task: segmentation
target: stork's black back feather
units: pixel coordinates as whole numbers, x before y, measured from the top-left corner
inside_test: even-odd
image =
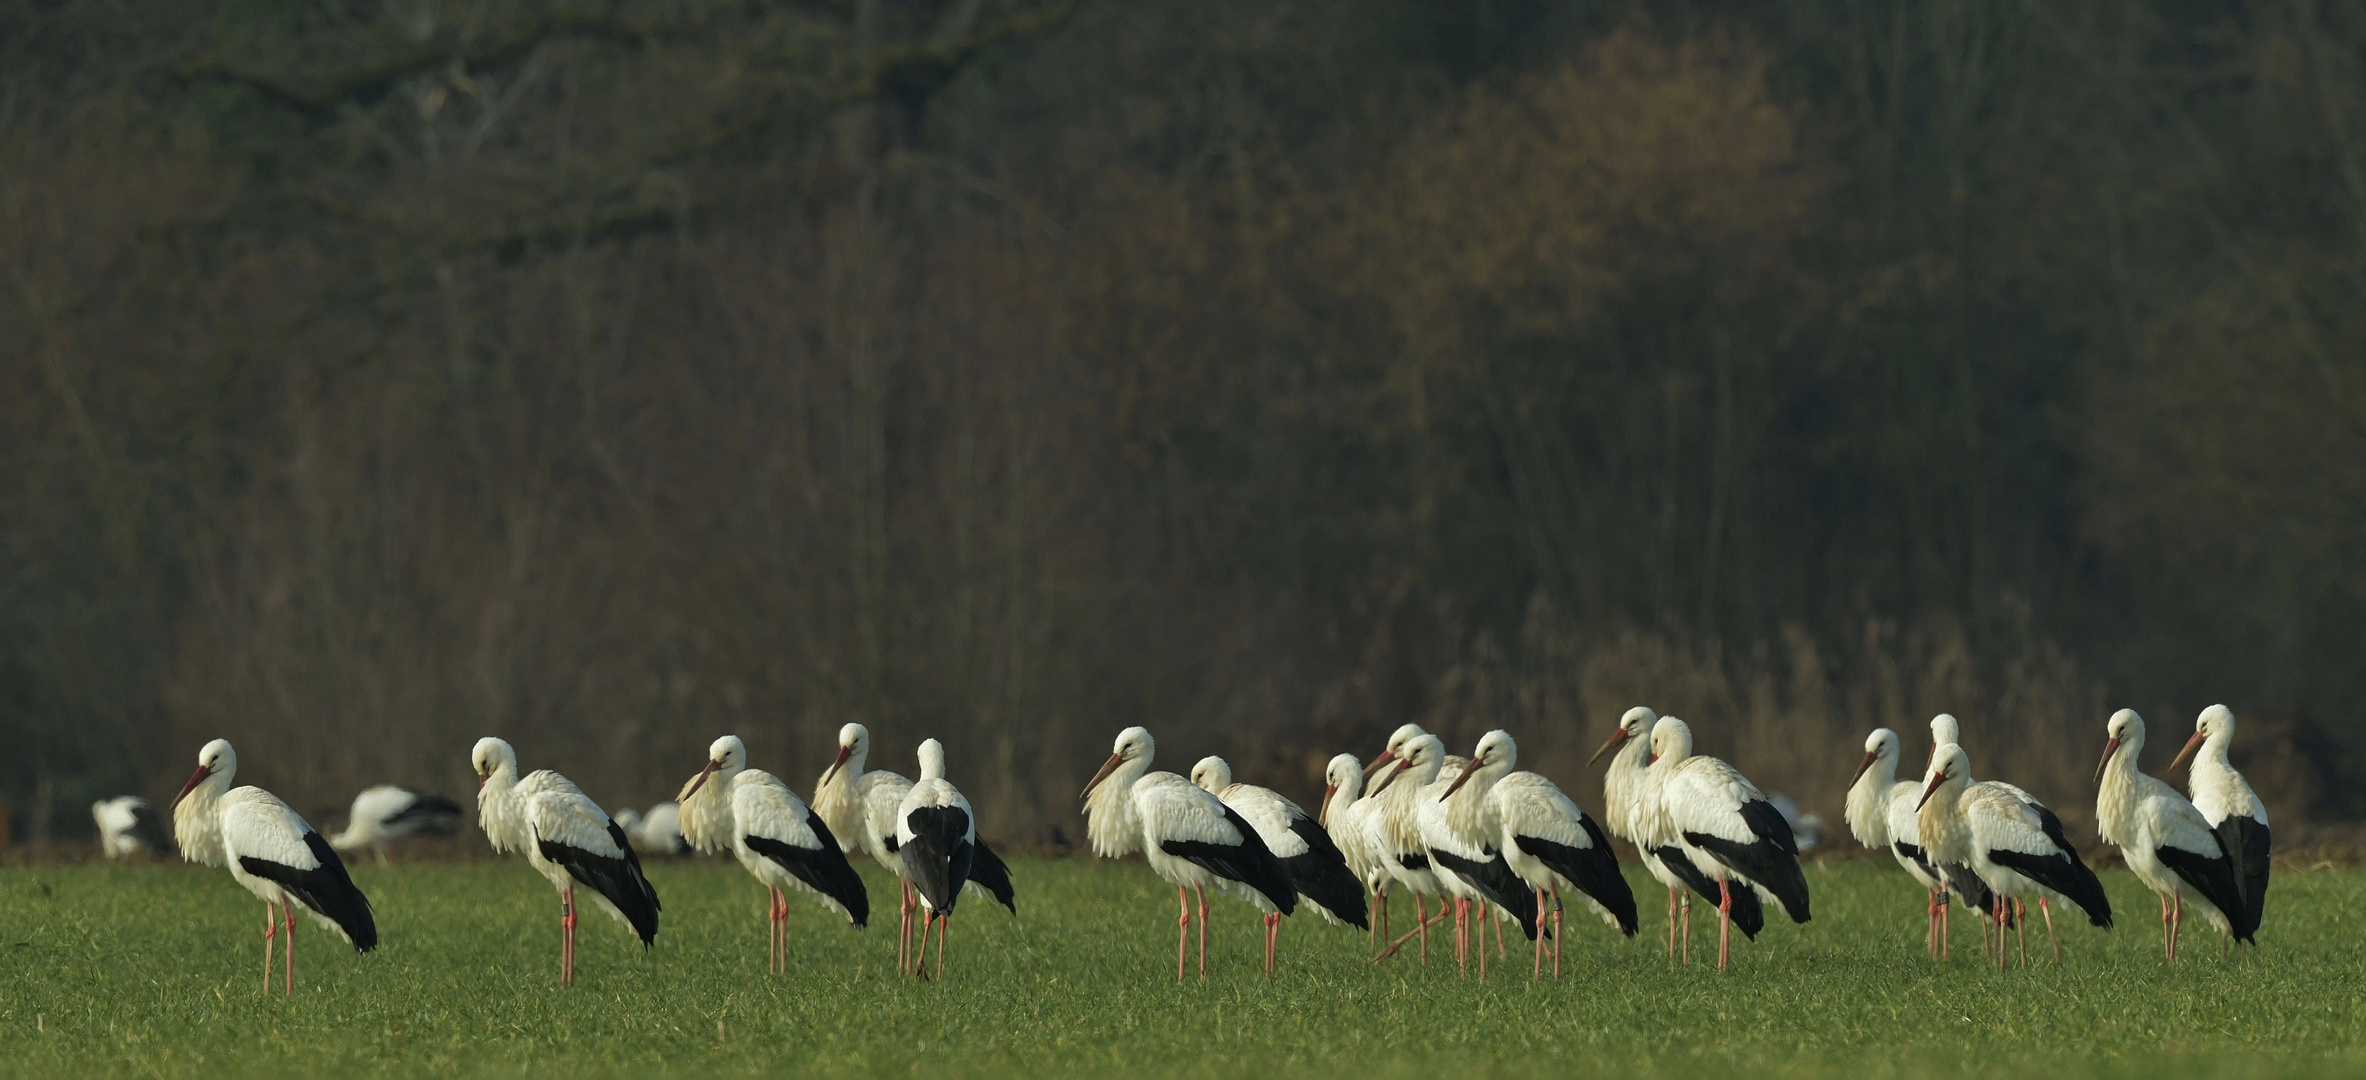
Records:
[[[1516,835],[1511,840],[1522,852],[1539,861],[1612,915],[1623,934],[1632,938],[1638,930],[1637,904],[1631,890],[1609,850],[1607,839],[1590,817],[1580,819],[1593,844],[1583,849],[1532,836]]]
[[[1227,805],[1224,813],[1241,838],[1239,845],[1225,845],[1202,841],[1172,840],[1161,841],[1161,849],[1171,856],[1186,860],[1219,877],[1245,884],[1262,895],[1282,914],[1291,914],[1295,911],[1296,891],[1279,862],[1252,827]]]
[[[1742,803],[1739,815],[1758,839],[1749,843],[1739,843],[1706,833],[1684,832],[1684,840],[1708,853],[1735,874],[1769,893],[1796,923],[1805,923],[1811,919],[1809,889],[1796,859],[1797,847],[1788,823],[1771,803],[1761,799]]]
[[[142,800],[131,805],[132,823],[128,833],[152,854],[163,854],[173,850],[173,840],[161,817],[153,806]]]
[[[386,818],[384,824],[391,827],[416,822],[416,831],[439,836],[448,836],[456,834],[462,811],[457,804],[440,796],[405,788],[406,792],[413,796],[413,801],[401,811]]]
[[[610,837],[622,854],[620,858],[600,855],[556,841],[536,837],[537,846],[544,859],[567,870],[571,877],[608,900],[624,917],[645,946],[651,945],[658,930],[660,906],[654,886],[645,878],[636,855],[622,829],[611,821],[608,827]]]
[[[1399,854],[1398,859],[1400,865],[1409,870],[1426,870],[1430,868],[1430,860],[1426,854],[1412,853],[1410,854]]]
[[[914,835],[901,844],[900,857],[916,888],[933,911],[950,915],[969,875],[973,859],[969,814],[958,806],[917,806],[904,816],[904,823]]]
[[[1720,903],[1719,887],[1716,882],[1701,871],[1679,847],[1667,846],[1650,850],[1649,855],[1655,857],[1679,879],[1713,907]],[[1733,892],[1731,897],[1730,920],[1733,927],[1742,931],[1747,939],[1754,940],[1755,934],[1764,928],[1763,906],[1755,890],[1745,888]]]
[[[2019,873],[2030,880],[2069,898],[2085,912],[2094,926],[2108,929],[2113,923],[2108,899],[2098,879],[2070,847],[2064,846],[2056,854],[2038,855],[2002,850],[1991,850],[1986,854],[1990,861]]]
[[[1989,887],[1967,866],[1959,864],[1945,864],[1935,867],[1937,874],[1946,884],[1949,890],[1966,906],[1985,915],[1993,914],[1994,896]],[[2013,925],[2013,916],[2008,909],[2005,916],[2005,923],[2008,928]]]
[[[2155,848],[2155,856],[2183,881],[2220,910],[2229,919],[2231,936],[2237,941],[2251,941],[2253,927],[2248,923],[2238,873],[2233,862],[2222,853],[2214,857],[2167,846]]]
[[[302,839],[320,865],[306,870],[254,857],[240,856],[240,867],[250,875],[272,881],[304,908],[324,917],[337,926],[358,952],[366,953],[376,947],[377,937],[372,909],[366,896],[356,887],[335,851],[317,832],[307,831]]]
[[[1301,898],[1351,926],[1368,930],[1369,924],[1363,887],[1326,831],[1310,817],[1301,814],[1292,817],[1290,830],[1309,846],[1306,853],[1281,860],[1284,869]]]
[[[1499,853],[1486,860],[1474,860],[1433,848],[1430,854],[1434,865],[1457,876],[1490,902],[1511,912],[1518,921],[1526,937],[1533,940],[1538,933],[1536,901],[1533,892],[1512,870]]]
[[[2237,881],[2243,892],[2244,918],[2242,925],[2247,932],[2255,933],[2263,919],[2265,897],[2269,885],[2271,845],[2269,825],[2254,818],[2242,815],[2230,815],[2213,828],[2237,874]]]
[[[802,883],[846,908],[851,925],[859,928],[867,926],[868,906],[867,891],[820,815],[809,812],[806,823],[815,834],[819,848],[810,849],[755,835],[744,835],[743,840],[749,849],[786,869]]]
[[[1006,907],[1015,916],[1014,890],[1007,867],[991,849],[982,836],[973,839],[968,881],[983,888],[999,903]]]

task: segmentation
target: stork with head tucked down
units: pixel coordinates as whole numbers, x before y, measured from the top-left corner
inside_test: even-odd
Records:
[[[1587,763],[1613,753],[1604,777],[1605,819],[1611,832],[1635,845],[1647,871],[1667,889],[1668,934],[1667,951],[1672,964],[1689,964],[1689,899],[1696,894],[1713,905],[1721,902],[1717,884],[1697,869],[1673,838],[1657,835],[1658,815],[1643,813],[1644,807],[1657,799],[1647,776],[1651,732],[1660,719],[1650,708],[1638,706],[1626,711],[1611,735]],[[1730,923],[1752,941],[1763,926],[1764,916],[1758,895],[1753,889],[1730,893]]]
[[[1647,802],[1642,813],[1658,817],[1651,832],[1676,841],[1697,870],[1719,883],[1721,920],[1719,970],[1728,968],[1732,901],[1736,882],[1773,900],[1798,924],[1811,919],[1809,894],[1788,823],[1748,779],[1720,759],[1693,755],[1690,728],[1680,720],[1662,717],[1652,732],[1653,759],[1647,769]]]
[[[1388,870],[1376,816],[1377,802],[1364,797],[1366,768],[1355,755],[1342,753],[1331,759],[1325,770],[1326,790],[1317,822],[1325,828],[1348,867],[1371,898],[1366,925],[1373,937],[1374,952],[1378,950],[1380,939],[1387,934],[1386,913],[1389,892],[1395,880]]]
[[[1549,780],[1533,772],[1516,771],[1517,747],[1509,733],[1497,729],[1481,739],[1459,783],[1483,788],[1484,800],[1479,816],[1482,829],[1491,826],[1507,868],[1534,892],[1536,908],[1541,913],[1550,893],[1555,977],[1560,975],[1562,926],[1560,893],[1565,887],[1576,893],[1605,923],[1630,938],[1637,930],[1637,906],[1600,826]],[[1541,932],[1536,939],[1532,979],[1541,977],[1544,936]]]
[[[1205,977],[1206,911],[1205,888],[1235,882],[1247,886],[1284,915],[1295,910],[1296,889],[1251,824],[1217,798],[1174,773],[1149,772],[1156,746],[1147,729],[1132,726],[1119,734],[1109,757],[1085,787],[1089,835],[1096,854],[1112,859],[1141,850],[1153,871],[1178,888],[1180,906],[1177,979],[1182,981],[1192,918],[1192,897],[1199,898],[1200,972]]]
[[[712,742],[705,767],[688,782],[678,798],[684,836],[694,847],[706,852],[731,851],[749,873],[768,886],[768,972],[786,971],[787,892],[803,891],[859,929],[867,925],[867,893],[826,824],[772,773],[747,768],[744,742],[729,734]]]
[[[1214,795],[1251,824],[1295,887],[1299,900],[1328,922],[1370,929],[1360,881],[1329,834],[1297,804],[1269,788],[1233,782],[1231,768],[1224,759],[1212,755],[1197,762],[1190,777],[1194,785]],[[1275,964],[1281,915],[1252,890],[1235,883],[1226,890],[1263,911],[1267,972],[1271,972]]]
[[[479,778],[480,826],[497,852],[522,851],[531,866],[554,885],[562,899],[561,985],[573,984],[577,916],[574,890],[579,883],[591,891],[594,901],[649,946],[658,930],[660,903],[622,829],[568,779],[550,770],[538,770],[520,777],[513,747],[499,738],[481,738],[472,751],[472,764]]]
[[[409,787],[384,783],[367,789],[355,796],[349,812],[347,827],[329,841],[339,851],[374,850],[382,866],[390,861],[390,848],[393,841],[419,835],[446,837],[456,834],[462,809],[450,800]]]
[[[2011,786],[1970,780],[1968,754],[1952,742],[1935,748],[1917,805],[1918,836],[1933,865],[1965,865],[1990,889],[1992,925],[2006,927],[2013,907],[2027,897],[2038,899],[2051,936],[2050,899],[2059,898],[2082,908],[2096,927],[2111,927],[2110,905],[2100,883],[2067,840],[2058,817]],[[2000,968],[2005,964],[2005,942],[2000,928],[1994,955]]]
[[[375,948],[377,937],[371,906],[326,840],[279,798],[254,786],[231,788],[238,757],[227,740],[216,739],[201,748],[198,766],[174,801],[175,833],[184,857],[207,866],[226,866],[235,881],[266,903],[264,994],[269,992],[274,934],[284,909],[286,935],[284,993],[293,996],[295,916],[299,907],[363,954]]]
[[[2197,719],[2196,730],[2170,766],[2170,772],[2190,757],[2189,790],[2193,803],[2211,827],[2236,870],[2243,903],[2243,920],[2255,933],[2262,921],[2270,871],[2271,844],[2268,817],[2264,805],[2228,758],[2235,729],[2235,716],[2226,705],[2216,704],[2204,710]]]
[[[2102,839],[2120,848],[2127,866],[2161,898],[2164,956],[2174,962],[2184,909],[2189,898],[2209,922],[2238,942],[2252,939],[2252,927],[2247,923],[2239,872],[2198,809],[2166,783],[2141,772],[2137,763],[2147,737],[2144,722],[2132,709],[2120,709],[2107,722],[2107,742],[2096,773],[2098,783],[2097,822]]]
[[[1864,756],[1845,803],[1849,829],[1864,847],[1889,850],[1899,864],[1926,892],[1926,951],[1935,959],[1945,958],[1947,931],[1945,921],[1951,887],[1964,888],[1967,901],[1983,912],[1992,908],[1987,889],[1967,867],[1960,867],[1952,881],[1940,867],[1933,865],[1921,847],[1915,813],[1920,787],[1916,782],[1895,780],[1900,757],[1899,737],[1889,728],[1877,728],[1866,738]]]
[[[92,809],[94,821],[99,832],[101,852],[105,858],[116,859],[138,854],[162,855],[173,846],[161,819],[148,801],[136,796],[121,796],[94,803]]]

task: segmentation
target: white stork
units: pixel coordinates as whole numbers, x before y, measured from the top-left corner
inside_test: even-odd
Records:
[[[1477,926],[1480,973],[1486,975],[1485,931],[1488,924],[1487,905],[1512,918],[1532,941],[1539,937],[1536,897],[1512,871],[1497,849],[1501,830],[1486,805],[1486,785],[1462,792],[1475,775],[1476,759],[1463,759],[1459,766],[1446,767],[1442,741],[1426,735],[1406,746],[1407,767],[1420,770],[1432,757],[1442,760],[1434,780],[1419,790],[1415,814],[1433,871],[1455,896],[1458,958],[1467,965],[1471,926]],[[1473,904],[1481,905],[1476,923],[1471,919]]]
[[[1889,728],[1877,728],[1866,738],[1864,757],[1846,800],[1846,818],[1851,832],[1864,847],[1889,850],[1900,866],[1926,891],[1926,950],[1934,959],[1946,958],[1947,927],[1945,922],[1951,889],[1961,891],[1967,902],[1984,915],[1993,908],[1988,888],[1966,867],[1941,868],[1932,864],[1921,847],[1915,811],[1921,789],[1917,783],[1895,779],[1901,753],[1899,737]]]
[[[942,978],[945,938],[951,915],[970,874],[977,845],[973,814],[966,798],[945,779],[945,753],[938,739],[925,739],[917,749],[921,778],[909,789],[898,810],[896,829],[897,850],[925,909],[918,951],[911,966],[918,975],[926,952],[929,920],[935,921],[938,935],[937,977]]]
[[[1657,835],[1661,815],[1643,812],[1647,806],[1656,804],[1657,795],[1647,768],[1651,752],[1651,735],[1660,718],[1648,707],[1636,706],[1626,711],[1611,735],[1587,763],[1615,750],[1604,775],[1605,815],[1610,831],[1634,844],[1647,871],[1668,890],[1668,954],[1672,964],[1689,964],[1689,908],[1694,893],[1713,905],[1722,902],[1716,883],[1698,870],[1674,838]],[[1756,890],[1743,890],[1721,898],[1730,903],[1729,923],[1752,941],[1764,925],[1763,907]]]
[[[1370,930],[1362,884],[1331,836],[1297,804],[1269,788],[1233,782],[1231,766],[1219,756],[1208,756],[1196,764],[1191,775],[1192,783],[1217,797],[1251,824],[1294,886],[1300,901],[1313,908],[1325,921]],[[1227,891],[1263,910],[1267,972],[1274,970],[1281,915],[1252,890],[1235,884]]]
[[[1373,935],[1373,950],[1378,951],[1380,938],[1387,934],[1386,917],[1388,894],[1395,880],[1388,872],[1374,811],[1379,807],[1376,801],[1364,798],[1366,767],[1354,754],[1337,754],[1325,767],[1326,792],[1317,820],[1327,830],[1345,862],[1370,895],[1370,913],[1366,923]]]
[[[137,796],[122,796],[95,802],[91,810],[99,833],[102,856],[112,860],[136,854],[162,855],[173,845],[159,816],[148,801]]]
[[[1630,938],[1637,932],[1637,904],[1599,825],[1548,779],[1532,772],[1517,771],[1517,745],[1508,733],[1497,729],[1482,737],[1470,764],[1456,783],[1480,785],[1485,794],[1478,819],[1496,834],[1490,844],[1500,851],[1508,869],[1534,892],[1537,911],[1542,912],[1548,892],[1552,899],[1552,936],[1556,978],[1560,976],[1562,888],[1576,892],[1605,923]],[[1541,932],[1536,939],[1532,979],[1541,977],[1544,940]]]
[[[2244,921],[2255,933],[2262,922],[2270,872],[2271,845],[2268,816],[2263,803],[2228,759],[2235,728],[2235,716],[2227,706],[2215,703],[2197,717],[2196,730],[2171,765],[2170,772],[2190,757],[2189,790],[2193,803],[2212,828],[2237,872],[2237,882],[2242,891]]]
[[[1932,865],[1967,865],[1991,891],[1991,922],[1998,930],[1996,956],[2000,969],[2006,961],[2002,929],[2012,924],[2016,906],[2031,896],[2038,900],[2052,938],[2049,898],[2059,897],[2082,908],[2095,927],[2111,927],[2111,908],[2099,881],[2068,842],[2057,815],[2005,784],[1971,781],[1968,756],[1956,743],[1936,747],[1917,805],[1918,835]]]
[[[643,853],[677,856],[692,851],[682,834],[679,819],[679,803],[670,800],[653,805],[646,813],[630,809],[621,810],[613,815],[614,820],[625,831],[633,846]]]
[[[1659,819],[1649,830],[1678,844],[1696,869],[1719,884],[1720,916],[1719,970],[1727,970],[1735,882],[1773,899],[1796,924],[1811,920],[1810,897],[1788,823],[1748,779],[1722,760],[1693,754],[1690,727],[1680,720],[1666,716],[1655,725],[1652,734],[1653,758],[1646,771],[1647,797],[1642,813]]]
[[[462,811],[460,806],[447,799],[402,785],[376,785],[358,794],[351,805],[346,828],[330,839],[331,846],[341,851],[374,850],[381,864],[388,863],[391,842],[416,835],[455,836]]]
[[[1432,758],[1420,774],[1410,775],[1404,752],[1413,741],[1428,736],[1417,724],[1401,725],[1390,737],[1383,752],[1368,765],[1365,775],[1365,800],[1373,805],[1368,818],[1385,871],[1414,896],[1417,927],[1392,941],[1375,956],[1375,963],[1389,958],[1410,939],[1419,936],[1421,963],[1427,964],[1427,927],[1448,917],[1451,907],[1451,894],[1431,865],[1418,820],[1419,790],[1433,782],[1444,765],[1444,757]],[[1423,912],[1424,897],[1439,897],[1440,907],[1434,916]],[[1400,777],[1406,784],[1391,788]]]
[[[229,741],[216,738],[201,749],[198,766],[174,801],[175,833],[184,858],[209,866],[226,866],[234,880],[266,903],[264,993],[269,994],[274,932],[284,909],[286,937],[284,993],[293,996],[295,915],[300,907],[320,925],[340,935],[360,953],[372,951],[378,939],[371,907],[328,842],[279,798],[254,786],[231,788],[238,761]]]
[[[2139,758],[2146,740],[2146,725],[2133,709],[2120,709],[2108,720],[2105,750],[2096,770],[2098,830],[2104,840],[2120,848],[2125,864],[2161,898],[2164,957],[2173,963],[2186,902],[2189,897],[2210,923],[2237,941],[2250,941],[2253,929],[2246,922],[2238,870],[2197,808],[2168,784],[2139,770]]]
[[[660,903],[621,827],[565,777],[546,769],[519,776],[515,750],[504,740],[486,736],[472,749],[472,764],[479,778],[479,824],[496,852],[523,852],[531,866],[553,884],[562,899],[561,984],[573,984],[577,914],[574,889],[578,883],[591,890],[595,903],[632,930],[647,949],[658,931]]]
[[[1097,855],[1114,858],[1140,850],[1153,870],[1179,890],[1178,982],[1183,979],[1185,954],[1192,919],[1191,896],[1199,897],[1200,973],[1205,978],[1206,914],[1205,887],[1231,881],[1247,885],[1285,915],[1295,910],[1296,895],[1288,877],[1251,824],[1217,798],[1171,772],[1148,773],[1156,747],[1146,728],[1130,727],[1117,736],[1112,753],[1085,788],[1089,835]]]
[[[867,925],[867,893],[828,826],[771,773],[746,768],[745,743],[730,734],[713,741],[704,768],[687,783],[678,798],[685,839],[702,852],[731,851],[752,875],[768,887],[768,972],[786,971],[787,891],[803,890],[859,928]]]
[[[823,817],[846,853],[859,849],[900,880],[898,970],[912,966],[908,945],[919,901],[897,850],[896,831],[899,811],[913,781],[891,771],[866,769],[871,740],[866,726],[849,722],[840,729],[837,755],[816,783],[813,809]],[[964,891],[992,899],[1016,914],[1014,894],[1007,867],[981,838],[974,841],[972,864]]]

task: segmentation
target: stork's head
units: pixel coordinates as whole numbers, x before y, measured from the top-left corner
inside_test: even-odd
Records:
[[[1210,755],[1197,762],[1191,772],[1190,779],[1195,786],[1214,794],[1219,794],[1232,784],[1232,771],[1228,763],[1221,757]]]
[[[917,748],[916,753],[921,779],[930,779],[943,780],[946,774],[945,752],[942,744],[934,737],[922,741]]]
[[[1960,744],[1960,725],[1954,715],[1947,713],[1939,713],[1934,716],[1930,723],[1934,746],[1946,744]]]
[[[1889,728],[1877,728],[1869,734],[1864,745],[1864,756],[1855,777],[1859,778],[1878,762],[1886,759],[1894,762],[1899,754],[1900,741],[1896,733]]]
[[[1123,730],[1114,742],[1112,753],[1085,788],[1082,795],[1087,796],[1113,773],[1130,764],[1139,763],[1145,768],[1154,759],[1155,743],[1147,729],[1136,725]]]
[[[719,774],[721,778],[715,781],[719,787],[727,787],[745,767],[746,753],[743,741],[735,735],[724,735],[711,742],[707,762],[701,771],[689,782],[678,796],[676,801],[686,801],[710,780]]]
[[[1371,775],[1372,771],[1401,760],[1406,745],[1412,740],[1422,736],[1427,733],[1417,724],[1407,723],[1402,725],[1392,733],[1382,753],[1370,761],[1366,767],[1366,774]]]
[[[838,737],[838,749],[835,759],[821,777],[818,785],[826,785],[850,759],[867,759],[870,737],[865,725],[850,722],[841,727]]]
[[[235,773],[237,762],[236,754],[230,743],[224,739],[214,739],[201,748],[196,769],[175,799],[175,806],[191,792],[210,779],[220,775],[224,787]]]
[[[1497,728],[1482,736],[1472,756],[1457,779],[1440,797],[1441,801],[1450,798],[1472,779],[1484,773],[1491,779],[1509,772],[1517,764],[1517,746],[1508,732]]]
[[[2236,719],[2230,708],[2223,704],[2214,704],[2204,710],[2197,718],[2195,731],[2169,766],[2172,772],[2180,765],[2186,762],[2210,739],[2218,739],[2223,742],[2230,741],[2234,735]]]
[[[1653,710],[1647,707],[1635,706],[1626,711],[1611,735],[1589,760],[1588,765],[1630,741],[1646,739],[1657,719]]]
[[[1327,815],[1333,801],[1342,790],[1351,792],[1350,801],[1360,798],[1364,775],[1364,766],[1354,755],[1343,753],[1335,756],[1327,763],[1324,776],[1326,787],[1321,807],[1317,814],[1318,823],[1327,826]]]
[[[1652,728],[1650,733],[1651,763],[1656,764],[1664,760],[1671,763],[1680,762],[1692,755],[1693,738],[1688,725],[1674,716],[1660,717]]]
[[[505,740],[493,737],[485,737],[476,742],[471,755],[472,765],[480,783],[480,789],[498,771],[505,768],[514,775],[517,765],[514,750]]]
[[[1957,789],[1968,783],[1969,771],[1968,755],[1955,743],[1943,743],[1935,748],[1925,776],[1923,791],[1917,804],[1917,811],[1938,791],[1951,785]]]
[[[1402,766],[1391,771],[1370,793],[1376,795],[1385,790],[1401,776],[1412,774],[1422,778],[1416,782],[1425,784],[1436,776],[1446,757],[1443,742],[1438,737],[1424,733],[1406,741],[1398,757]]]
[[[2141,751],[2145,738],[2145,724],[2135,710],[2123,708],[2115,712],[2107,722],[2107,741],[2095,775],[2099,783],[2105,770],[2117,754],[2125,752],[2133,756]]]

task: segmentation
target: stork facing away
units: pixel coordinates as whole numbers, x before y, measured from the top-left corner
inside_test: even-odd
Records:
[[[1689,964],[1689,913],[1691,896],[1697,895],[1713,905],[1722,900],[1716,883],[1698,870],[1673,839],[1656,835],[1658,815],[1643,813],[1646,803],[1657,798],[1646,794],[1651,732],[1660,718],[1650,708],[1638,706],[1627,709],[1611,735],[1589,760],[1589,766],[1608,752],[1612,755],[1604,776],[1605,820],[1611,832],[1637,847],[1646,870],[1667,890],[1668,933],[1667,950],[1671,964]],[[1755,889],[1730,893],[1730,924],[1752,941],[1764,925],[1762,905]]]
[[[238,759],[228,740],[216,739],[201,748],[197,767],[174,801],[175,833],[184,858],[207,866],[226,867],[235,881],[266,903],[264,993],[269,994],[274,936],[283,910],[286,935],[284,993],[293,996],[296,911],[301,909],[363,954],[375,948],[378,939],[371,907],[328,842],[279,798],[254,786],[232,787]]]
[[[1917,833],[1933,865],[1967,865],[1990,890],[1990,923],[1998,930],[1993,954],[2001,970],[2007,960],[2003,930],[2025,913],[2024,899],[2037,899],[2052,939],[2049,899],[2059,898],[2082,909],[2095,927],[2111,927],[2111,908],[2100,883],[2067,840],[2059,819],[2053,812],[2010,785],[1971,781],[1968,755],[1957,744],[1947,743],[1935,748],[1917,805]],[[2026,965],[2025,928],[2022,957]]]
[[[918,975],[926,950],[929,921],[936,923],[938,937],[937,976],[942,977],[944,945],[950,917],[970,874],[977,845],[972,811],[966,798],[947,780],[943,746],[932,737],[920,743],[917,754],[921,774],[900,803],[896,829],[897,849],[925,908],[918,953],[914,958],[913,972]]]
[[[2096,772],[2098,786],[2097,823],[2102,839],[2119,847],[2130,870],[2160,897],[2165,960],[2174,962],[2185,908],[2189,898],[2206,919],[2234,941],[2248,942],[2252,935],[2237,868],[2198,809],[2166,783],[2139,771],[2139,758],[2146,741],[2145,723],[2135,711],[2121,708],[2107,721],[2107,742]]]
[[[1915,813],[1921,785],[1895,779],[1901,754],[1899,737],[1890,728],[1876,728],[1866,739],[1864,756],[1846,801],[1846,818],[1852,834],[1864,847],[1889,850],[1900,866],[1926,891],[1926,951],[1934,960],[1947,958],[1949,892],[1960,890],[1975,909],[1985,913],[1993,907],[1987,887],[1966,866],[1945,868],[1933,864],[1922,848]]]
[[[745,744],[736,736],[724,735],[711,744],[706,765],[685,786],[677,800],[685,839],[699,850],[711,853],[729,850],[751,874],[768,887],[768,973],[786,971],[788,891],[804,891],[857,928],[865,927],[868,913],[867,893],[826,824],[771,773],[747,768]]]
[[[1140,851],[1156,874],[1177,887],[1179,900],[1177,979],[1183,979],[1195,895],[1199,906],[1201,978],[1206,975],[1206,888],[1237,881],[1285,916],[1296,909],[1296,888],[1251,824],[1216,797],[1172,772],[1150,772],[1156,745],[1147,729],[1133,726],[1118,734],[1112,753],[1082,791],[1087,807],[1088,835],[1098,856],[1113,858]]]
[[[849,855],[859,849],[899,879],[899,970],[913,967],[908,945],[920,902],[897,850],[897,818],[913,781],[892,771],[867,769],[872,739],[866,725],[848,722],[839,731],[837,755],[816,783],[813,805]],[[981,837],[973,842],[972,866],[963,891],[997,902],[1016,914],[1014,892],[1007,867]]]
[[[1631,938],[1637,931],[1636,903],[1600,826],[1550,780],[1533,772],[1516,771],[1518,746],[1508,732],[1495,730],[1482,737],[1458,784],[1476,785],[1484,794],[1476,813],[1479,829],[1494,832],[1493,846],[1500,851],[1509,871],[1535,893],[1536,910],[1543,913],[1548,893],[1552,899],[1551,913],[1554,974],[1561,977],[1562,913],[1561,892],[1565,887],[1578,895],[1608,926]],[[1536,935],[1532,979],[1541,978],[1545,933]]]
[[[2234,866],[2242,896],[2244,922],[2256,932],[2262,922],[2270,872],[2271,843],[2267,809],[2244,778],[2231,764],[2229,752],[2235,731],[2236,717],[2226,705],[2216,704],[2205,709],[2197,719],[2196,730],[2171,765],[2170,772],[2190,758],[2189,790],[2193,803],[2216,834],[2225,853]]]
[[[1223,758],[1211,755],[1196,763],[1190,777],[1194,785],[1214,795],[1250,823],[1291,882],[1300,902],[1313,909],[1326,922],[1369,930],[1369,925],[1362,884],[1329,834],[1297,804],[1269,788],[1234,782],[1231,768]],[[1251,888],[1233,883],[1226,890],[1262,910],[1267,972],[1274,970],[1282,914]]]
[[[1658,817],[1648,831],[1677,843],[1697,870],[1718,883],[1720,906],[1719,971],[1729,968],[1731,914],[1736,882],[1745,890],[1754,888],[1776,902],[1796,924],[1811,919],[1809,890],[1797,861],[1797,847],[1786,820],[1749,780],[1722,759],[1693,755],[1691,730],[1682,720],[1663,718],[1652,728],[1652,760],[1647,768],[1643,815]]]
[[[562,901],[561,985],[574,983],[577,915],[575,891],[578,884],[589,890],[595,903],[636,935],[647,949],[658,931],[660,903],[622,829],[568,779],[547,769],[520,776],[514,749],[504,740],[487,736],[472,748],[471,762],[479,778],[479,824],[496,852],[523,852],[531,866],[554,885]]]

